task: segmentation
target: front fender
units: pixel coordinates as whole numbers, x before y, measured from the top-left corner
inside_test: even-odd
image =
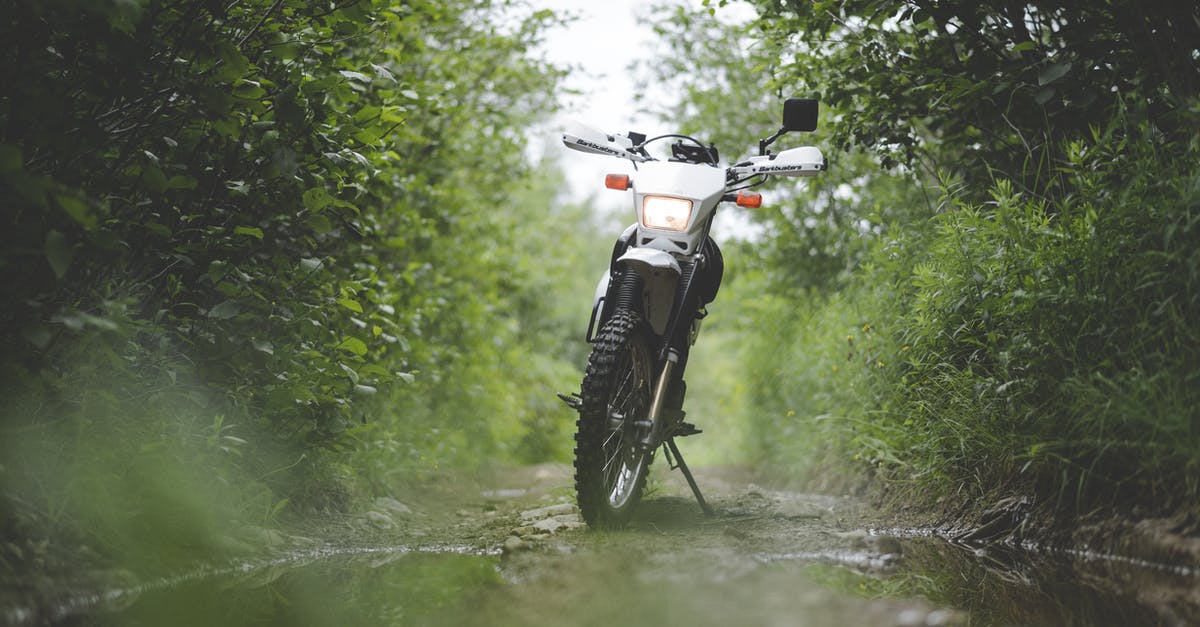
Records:
[[[672,255],[664,251],[650,248],[629,248],[617,261],[617,266],[636,272],[643,279],[645,288],[644,314],[655,334],[661,335],[665,333],[673,306],[681,270],[679,263]]]
[[[627,268],[642,277],[645,287],[644,314],[654,332],[660,335],[665,334],[674,301],[681,269],[677,260],[670,254],[660,250],[648,248],[629,248],[613,262],[614,269]],[[595,288],[591,318],[586,336],[589,342],[593,340],[593,335],[612,312],[608,304],[611,300],[611,272],[604,272]]]
[[[629,248],[617,261],[617,265],[626,264],[631,266],[645,278],[649,278],[648,273],[658,270],[672,270],[677,277],[682,271],[677,260],[671,255],[665,251],[649,248]]]
[[[613,265],[614,269],[626,262],[634,263],[634,270],[647,279],[653,270],[671,270],[677,275],[682,272],[677,260],[669,254],[655,249],[631,248],[614,260]],[[608,294],[611,276],[611,272],[604,272],[600,277],[594,291],[593,304],[593,319],[596,315]]]

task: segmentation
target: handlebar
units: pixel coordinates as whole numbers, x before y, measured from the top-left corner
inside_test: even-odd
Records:
[[[706,146],[691,136],[676,134],[666,134],[647,139],[644,134],[633,132],[611,135],[584,125],[580,125],[573,133],[563,133],[562,140],[567,147],[582,152],[623,158],[638,163],[657,160],[645,150],[646,146],[655,141],[668,138],[677,138],[691,142],[695,146],[687,146],[681,141],[672,145],[672,160],[717,167],[719,163],[717,148],[713,145]],[[730,187],[756,177],[773,175],[792,176],[813,176],[827,169],[827,163],[819,148],[806,146],[786,150],[774,155],[755,156],[726,169]]]

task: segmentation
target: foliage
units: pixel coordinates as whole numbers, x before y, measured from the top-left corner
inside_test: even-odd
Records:
[[[963,167],[973,184],[986,184],[989,170],[1000,170],[1028,189],[1039,186],[1036,175],[1047,170],[1045,149],[1062,139],[1081,137],[1093,125],[1114,115],[1122,99],[1132,99],[1148,107],[1152,119],[1159,128],[1186,138],[1192,123],[1185,104],[1200,94],[1200,70],[1194,61],[1200,33],[1193,6],[1172,2],[1099,4],[1082,2],[989,0],[982,2],[950,2],[927,0],[863,0],[828,2],[753,0],[761,15],[756,29],[777,58],[772,75],[787,82],[798,81],[839,113],[831,128],[837,146],[872,146],[886,164],[914,161],[920,152],[933,168]]]
[[[1065,509],[1141,504],[1148,511],[1185,506],[1196,498],[1200,445],[1194,381],[1200,357],[1189,313],[1197,301],[1197,220],[1200,180],[1185,167],[1195,156],[1171,157],[1156,150],[1143,134],[1127,135],[1118,124],[1069,145],[1056,174],[1072,200],[1050,203],[1021,194],[1006,180],[996,181],[987,204],[972,204],[951,183],[943,190],[944,211],[923,225],[891,230],[845,288],[789,316],[787,302],[768,296],[769,309],[753,318],[776,321],[771,336],[795,338],[781,350],[752,346],[760,362],[752,376],[765,383],[758,395],[763,452],[773,461],[811,472],[832,465],[845,471],[866,470],[891,483],[921,488],[923,492],[983,495],[999,487],[1040,495]],[[1131,172],[1117,154],[1131,158],[1139,167]]]
[[[550,16],[537,14],[508,35],[480,23],[490,10],[486,3],[388,5],[382,2],[305,3],[264,1],[233,3],[23,3],[7,19],[7,65],[13,72],[5,98],[4,145],[11,222],[5,232],[3,267],[15,280],[6,287],[4,349],[34,362],[52,361],[62,338],[94,328],[134,332],[152,322],[154,338],[134,337],[139,343],[168,342],[191,359],[205,380],[225,386],[234,398],[262,412],[300,440],[329,441],[353,422],[353,398],[392,382],[427,356],[410,348],[422,334],[443,332],[431,322],[442,316],[448,302],[437,293],[457,278],[438,265],[434,240],[472,232],[459,224],[462,211],[501,200],[497,159],[519,166],[520,147],[512,130],[529,119],[521,113],[546,106],[549,94],[535,86],[554,73],[519,56]],[[468,172],[476,185],[459,184]]]
[[[64,538],[77,531],[91,545],[114,552],[152,527],[156,510],[185,518],[203,508],[191,540],[166,539],[197,548],[231,518],[261,524],[289,503],[344,510],[356,490],[388,488],[440,463],[477,463],[483,455],[540,460],[560,454],[550,408],[554,387],[576,379],[567,356],[545,348],[582,325],[573,309],[548,305],[547,287],[575,268],[568,264],[536,276],[529,220],[547,217],[554,193],[517,193],[538,179],[557,180],[546,164],[530,164],[523,132],[555,108],[554,87],[562,72],[532,52],[543,32],[559,21],[553,13],[489,0],[392,2],[383,0],[256,0],[189,2],[174,0],[54,0],[15,2],[0,20],[4,91],[0,95],[0,268],[6,275],[0,307],[3,466],[0,523],[10,537]],[[28,567],[29,558],[0,551],[0,559]],[[560,217],[575,220],[584,209],[575,206]],[[176,499],[172,491],[185,489],[197,497]]]
[[[1196,414],[1197,334],[1189,314],[1198,304],[1200,179],[1189,169],[1196,157],[1194,150],[1177,158],[1156,150],[1153,131],[1116,125],[1068,145],[1058,172],[1069,199],[1051,204],[1017,192],[1007,180],[997,180],[987,206],[969,204],[951,190],[944,199],[954,207],[933,222],[934,236],[913,257],[918,263],[897,275],[869,277],[871,283],[892,279],[891,306],[874,305],[893,341],[909,348],[886,376],[889,392],[873,425],[903,434],[887,441],[894,457],[903,452],[904,463],[970,483],[976,492],[1014,477],[1042,492],[1054,485],[1073,506],[1108,500],[1166,508],[1194,501],[1200,460],[1200,414]]]
[[[787,134],[775,144],[776,149],[811,143],[821,148],[830,162],[830,170],[814,178],[769,181],[763,209],[752,212],[732,208],[757,226],[764,244],[743,255],[729,255],[731,263],[757,264],[773,280],[762,289],[786,292],[790,297],[803,298],[811,288],[832,289],[841,275],[855,267],[884,223],[901,223],[929,212],[911,171],[880,172],[874,160],[861,149],[844,154],[821,131],[816,135]],[[664,122],[719,146],[726,161],[757,153],[757,139],[769,136],[779,128],[782,98],[817,95],[798,80],[779,77],[767,88],[762,77],[777,63],[775,48],[758,42],[748,46],[744,42],[753,33],[751,25],[721,22],[715,17],[681,5],[659,7],[654,20],[657,34],[678,49],[642,66],[647,81],[683,95],[678,103],[664,108],[659,102],[646,102],[659,107],[654,111]],[[839,113],[823,107],[822,124]],[[696,66],[705,67],[702,77],[689,72]]]
[[[763,105],[753,85],[766,85],[776,96],[820,96],[824,109],[816,141],[830,158],[830,170],[806,193],[784,201],[791,224],[819,224],[825,215],[847,215],[826,230],[793,228],[789,222],[755,216],[767,229],[753,245],[763,256],[732,285],[747,343],[742,357],[751,388],[747,419],[758,453],[769,462],[803,471],[819,481],[833,474],[874,477],[930,495],[976,496],[1000,489],[1027,493],[1064,510],[1139,504],[1147,511],[1184,507],[1196,499],[1200,455],[1194,386],[1198,360],[1194,324],[1196,271],[1197,143],[1190,129],[1198,112],[1194,10],[1172,5],[1149,11],[1121,4],[884,2],[786,3],[760,1],[755,21],[726,26],[701,13],[669,8],[661,30],[684,59],[700,59],[711,69],[702,77],[688,76],[682,64],[663,69],[663,78],[689,98],[670,113],[694,129],[719,128],[729,119],[766,120],[779,102]],[[840,251],[837,271],[821,270],[820,250]]]

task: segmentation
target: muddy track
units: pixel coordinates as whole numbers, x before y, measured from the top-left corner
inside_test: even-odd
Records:
[[[569,469],[545,466],[521,470],[501,480],[501,485],[526,486],[484,490],[471,509],[457,511],[461,519],[448,541],[474,538],[480,548],[501,547],[496,570],[508,584],[481,598],[480,623],[499,617],[519,624],[550,624],[536,618],[551,608],[557,622],[571,624],[581,619],[570,607],[591,607],[586,613],[640,625],[644,616],[688,624],[1063,624],[1183,625],[1200,623],[1200,584],[1195,571],[1088,550],[1053,550],[1034,546],[970,545],[950,540],[972,535],[960,528],[902,525],[853,498],[816,495],[756,486],[743,468],[707,468],[698,472],[702,487],[719,514],[711,519],[702,515],[680,475],[657,468],[648,496],[627,531],[593,532],[582,528],[571,504]],[[610,602],[612,590],[623,589],[618,607],[637,607],[632,617],[595,600],[598,588]],[[646,596],[646,588],[672,594]]]
[[[115,624],[685,625],[767,625],[1144,624],[1183,625],[1200,623],[1200,579],[1144,564],[1086,556],[955,545],[937,537],[937,529],[893,526],[859,500],[756,487],[741,468],[701,469],[697,478],[719,515],[705,518],[679,475],[657,469],[644,502],[627,530],[596,532],[583,527],[574,504],[569,467],[548,465],[497,472],[480,482],[451,478],[417,493],[376,500],[373,509],[283,538],[269,556],[206,567],[108,590],[63,596],[39,608],[4,614],[7,623]]]

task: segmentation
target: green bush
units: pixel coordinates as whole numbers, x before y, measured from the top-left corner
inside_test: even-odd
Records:
[[[730,286],[747,315],[739,323],[748,345],[741,358],[749,381],[747,424],[763,460],[822,478],[851,475],[961,500],[995,490],[1030,493],[1066,511],[1117,504],[1162,511],[1195,502],[1200,473],[1196,330],[1198,143],[1195,138],[1198,86],[1191,9],[1148,12],[1120,4],[858,0],[847,2],[753,1],[759,16],[739,25],[718,23],[716,3],[706,12],[675,8],[658,23],[677,56],[712,68],[697,78],[685,62],[659,65],[656,78],[689,97],[665,117],[698,133],[712,129],[725,146],[746,125],[755,135],[771,129],[784,96],[816,96],[822,101],[820,131],[806,142],[822,146],[831,167],[805,191],[754,217],[764,230],[753,245],[762,258]]]
[[[551,217],[557,174],[545,164],[529,163],[525,130],[556,108],[555,86],[563,72],[532,52],[555,14],[488,0],[394,2],[54,0],[15,2],[0,20],[4,91],[0,95],[0,266],[6,277],[0,302],[1,527],[15,541],[77,541],[114,556],[162,526],[147,554],[190,546],[200,555],[237,521],[262,525],[291,505],[345,511],[360,494],[401,484],[426,468],[476,464],[486,458],[543,460],[562,454],[549,405],[575,376],[568,354],[551,348],[581,314],[551,307],[547,288],[574,270],[567,264],[533,277],[521,270],[538,254],[525,223]],[[0,560],[18,570],[34,563],[28,551],[3,545]]]
[[[1065,146],[1056,171],[1058,196],[1050,199],[1016,191],[1006,179],[997,179],[987,201],[975,203],[963,189],[945,184],[939,215],[927,222],[900,226],[882,240],[844,290],[790,321],[796,347],[768,363],[780,373],[759,379],[782,389],[782,398],[764,398],[766,408],[797,412],[804,438],[847,452],[887,479],[944,493],[981,494],[997,488],[1034,491],[1070,508],[1136,503],[1163,510],[1195,501],[1200,462],[1200,387],[1200,343],[1193,315],[1200,303],[1200,178],[1195,171],[1196,146],[1175,153],[1162,149],[1148,127],[1118,123]],[[771,458],[786,462],[818,451],[784,444],[765,447]],[[840,345],[829,338],[843,333]]]

